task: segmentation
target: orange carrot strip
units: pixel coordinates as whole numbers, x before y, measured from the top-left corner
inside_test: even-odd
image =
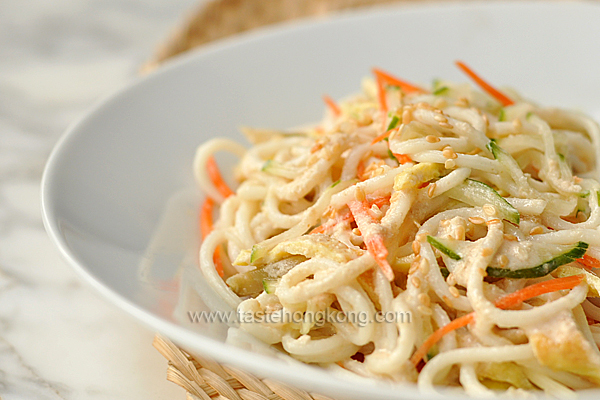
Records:
[[[224,269],[220,253],[221,253],[221,246],[218,246],[215,250],[215,252],[213,256],[213,261],[215,265],[215,269],[219,275],[219,276],[223,278],[224,276]]]
[[[203,239],[207,237],[213,230],[213,212],[215,204],[214,200],[209,197],[207,197],[201,207],[199,220],[201,235]],[[221,258],[220,257],[220,246],[215,251],[213,256],[213,260],[215,264],[215,269],[222,278],[224,275],[224,270]]]
[[[201,235],[203,239],[210,234],[213,229],[213,212],[215,204],[214,200],[209,197],[207,197],[201,207],[200,214],[200,220],[199,222]]]
[[[412,356],[410,360],[416,366],[426,355],[430,348],[434,346],[442,337],[451,332],[467,325],[474,320],[474,313],[470,313],[452,321],[448,324],[440,328],[431,334],[419,348]]]
[[[495,302],[496,307],[503,309],[514,307],[519,305],[524,301],[544,294],[566,289],[572,289],[581,283],[584,279],[584,275],[576,275],[572,276],[554,279],[537,283],[526,287],[513,293],[503,296]]]
[[[371,145],[373,145],[389,137],[392,132],[399,129],[400,128],[396,127],[385,132],[375,138],[371,143]]]
[[[329,220],[325,223],[313,229],[310,233],[313,234],[319,233],[323,233],[334,227],[336,225],[340,223],[349,221],[353,219],[352,214],[347,211],[343,214],[341,214],[334,218]]]
[[[221,195],[226,198],[234,194],[234,193],[228,186],[225,182],[220,173],[216,162],[213,156],[208,158],[207,163],[207,170],[210,178],[212,182],[215,186]]]
[[[401,154],[393,153],[393,154],[398,160],[400,164],[403,164],[408,163],[413,161],[409,156],[405,154]]]
[[[358,164],[357,167],[357,177],[361,180],[363,179],[363,175],[365,171],[365,164],[363,159],[361,159]]]
[[[365,244],[369,252],[375,259],[385,276],[391,281],[394,279],[394,273],[387,259],[389,252],[385,246],[383,238],[381,234],[369,234],[369,226],[375,224],[375,221],[369,212],[370,205],[365,199],[364,201],[353,201],[348,204],[349,208],[360,231],[362,232]]]
[[[342,112],[340,108],[336,102],[330,97],[327,95],[323,95],[322,98],[325,103],[332,112],[336,118],[337,117],[340,116]]]
[[[583,266],[588,270],[592,270],[594,268],[600,268],[600,261],[586,254],[582,258],[575,260]]]
[[[387,72],[377,68],[373,68],[373,72],[378,79],[380,81],[391,85],[400,87],[402,90],[408,93],[417,92],[426,93],[426,90],[402,80],[392,75]]]
[[[544,294],[566,289],[572,289],[581,283],[584,279],[584,275],[577,275],[567,277],[554,279],[538,283],[501,297],[495,302],[495,306],[502,309],[506,309],[520,305],[524,301]],[[440,328],[427,338],[411,358],[411,362],[416,366],[423,358],[432,346],[436,344],[444,335],[469,324],[475,319],[475,313],[473,312],[456,319],[444,326]]]
[[[385,123],[385,117],[387,113],[388,109],[386,97],[386,92],[384,87],[384,83],[380,76],[376,75],[377,92],[378,100],[380,107],[382,113],[384,117],[384,125]]]
[[[490,95],[499,101],[504,107],[514,104],[514,101],[488,83],[484,80],[478,75],[469,67],[461,61],[456,61],[455,64],[466,74],[474,81],[485,91]]]

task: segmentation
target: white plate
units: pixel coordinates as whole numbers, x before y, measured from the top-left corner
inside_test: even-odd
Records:
[[[186,324],[186,312],[208,308],[191,295],[181,302],[178,288],[170,284],[178,278],[179,265],[193,265],[184,271],[186,284],[179,289],[189,294],[199,290],[211,308],[220,308],[198,276],[194,257],[185,258],[186,249],[195,247],[196,206],[201,198],[194,192],[175,194],[193,187],[191,164],[196,145],[216,135],[242,139],[236,130],[240,124],[279,128],[297,126],[320,118],[323,107],[320,98],[325,92],[336,98],[358,91],[360,81],[376,65],[414,82],[428,83],[434,77],[465,80],[452,64],[457,58],[465,61],[497,85],[511,85],[529,97],[545,104],[577,108],[600,117],[600,7],[590,3],[498,3],[493,2],[379,9],[362,13],[346,13],[333,18],[306,21],[265,30],[210,45],[190,55],[182,57],[103,102],[65,133],[49,159],[43,182],[43,211],[46,228],[66,259],[93,286],[107,298],[155,330],[163,333],[190,350],[245,369],[259,375],[282,380],[298,387],[341,398],[419,398],[415,386],[400,387],[339,378],[315,368],[297,365],[224,344],[225,330],[222,324]],[[160,222],[166,208],[170,217]]]

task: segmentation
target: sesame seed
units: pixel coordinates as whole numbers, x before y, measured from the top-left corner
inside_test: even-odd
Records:
[[[452,169],[456,167],[456,162],[452,159],[447,159],[444,163],[444,167],[447,169]]]
[[[482,117],[483,121],[484,120],[486,127],[489,127],[489,120],[486,114],[483,114]]]
[[[411,281],[412,285],[416,288],[419,288],[421,285],[421,281],[418,277],[414,276],[416,277],[412,277]]]
[[[432,198],[434,196],[434,192],[436,188],[436,183],[430,183],[432,184],[428,185],[427,194],[429,198]]]
[[[544,233],[544,229],[540,226],[536,226],[530,230],[529,235],[531,235],[531,236],[540,234]]]
[[[415,240],[415,241],[412,242],[412,249],[414,253],[414,254],[418,254],[420,252],[421,246],[420,242]]]
[[[424,293],[420,293],[417,297],[419,302],[423,304],[425,306],[429,306],[430,304],[430,299],[428,295]]]
[[[441,122],[440,121],[439,126],[443,128],[450,129],[450,130],[453,129],[453,126],[450,124],[446,122]]]
[[[484,213],[490,216],[496,215],[496,208],[492,205],[490,204],[486,204],[482,206]]]
[[[490,248],[484,248],[481,253],[483,257],[488,257],[492,255],[493,254],[493,250]]]
[[[443,156],[447,159],[455,159],[458,157],[457,155],[451,146],[446,146],[443,150],[442,152]]]
[[[507,256],[503,254],[503,255],[500,256],[498,260],[499,264],[501,267],[505,267],[508,264],[509,260]]]
[[[422,259],[420,263],[420,268],[421,272],[425,275],[428,274],[429,270],[429,261],[428,263],[427,259]]]
[[[366,197],[364,190],[360,187],[357,187],[355,191],[355,199],[360,202],[365,201]]]
[[[472,223],[478,225],[478,224],[482,224],[486,221],[483,218],[479,217],[469,217],[468,220]]]
[[[439,109],[447,107],[448,104],[446,100],[442,98],[436,98],[436,99],[433,104],[434,106],[435,107]]]
[[[501,220],[497,218],[493,218],[495,219],[492,219],[488,221],[487,220],[487,225],[491,225],[501,223]]]
[[[410,109],[404,109],[404,111],[402,113],[402,123],[405,125],[411,122],[412,120],[412,113]]]
[[[449,305],[447,306],[452,307],[452,303],[448,297],[444,295],[442,298],[442,299],[446,305]]]
[[[512,123],[514,128],[517,129],[517,130],[522,128],[522,123],[520,119],[516,118],[512,121]]]
[[[511,241],[518,241],[518,239],[515,235],[511,234],[504,234],[504,239]]]
[[[449,121],[444,116],[437,114],[435,116],[434,114],[434,118],[437,122],[441,122],[446,123]]]
[[[353,228],[352,233],[357,236],[362,236],[362,234],[359,228]]]
[[[414,262],[419,263],[421,260],[421,256],[422,255],[418,254],[416,256],[415,254]]]
[[[420,305],[417,307],[417,311],[422,314],[425,315],[432,315],[433,312],[432,312],[431,308],[421,305]]]
[[[464,97],[460,97],[455,103],[456,106],[463,107],[468,107],[469,105],[469,100]]]
[[[461,295],[460,294],[458,290],[455,286],[450,286],[449,289],[450,294],[454,297],[457,298]]]
[[[436,136],[431,135],[427,135],[429,136],[426,136],[426,141],[430,143],[436,143],[440,141],[440,138]]]
[[[418,262],[415,261],[414,260],[409,269],[409,275],[412,274],[414,274],[418,269]]]
[[[415,238],[415,240],[419,241],[423,241],[426,240],[427,236],[427,234],[425,233],[420,233],[422,234],[418,234]]]

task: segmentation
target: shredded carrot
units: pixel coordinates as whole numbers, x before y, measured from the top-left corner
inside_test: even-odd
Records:
[[[325,103],[332,112],[336,118],[337,117],[340,116],[342,112],[339,106],[332,98],[327,95],[323,95],[322,98]]]
[[[369,232],[369,225],[372,225],[376,223],[369,211],[370,206],[366,199],[362,201],[355,200],[349,203],[348,206],[360,231],[362,232],[365,245],[380,267],[385,276],[391,281],[394,279],[394,273],[387,259],[389,253],[384,243],[383,236],[377,233],[370,235],[366,233]]]
[[[220,173],[216,162],[213,156],[208,158],[207,163],[207,170],[210,178],[212,182],[222,196],[226,198],[234,194],[234,193],[228,186],[222,177]]]
[[[396,131],[400,128],[398,127],[388,130],[375,138],[371,143],[371,145],[373,145],[379,142],[388,138],[393,131]]]
[[[584,279],[584,275],[576,275],[567,277],[554,279],[547,281],[537,283],[501,297],[495,302],[495,306],[502,309],[506,309],[515,307],[527,300],[544,294],[567,289],[572,289],[581,283]],[[440,328],[428,337],[410,359],[415,367],[425,356],[431,347],[437,343],[443,336],[455,330],[465,326],[474,321],[476,313],[472,312],[454,320],[448,324]]]
[[[575,275],[572,276],[554,279],[537,283],[526,287],[513,293],[500,297],[495,303],[496,307],[503,309],[506,309],[520,305],[522,302],[541,295],[544,294],[566,289],[572,289],[581,283],[584,279],[584,275]]]
[[[448,324],[440,328],[428,337],[414,354],[411,358],[411,362],[416,366],[426,355],[430,348],[434,346],[442,337],[451,332],[467,325],[474,320],[474,313],[470,313],[452,321]]]
[[[485,91],[490,95],[499,101],[504,107],[514,104],[514,101],[488,83],[477,74],[469,67],[461,61],[456,61],[455,64],[466,74],[474,81]]]
[[[405,154],[401,154],[393,153],[393,154],[398,160],[400,164],[402,164],[409,163],[413,161],[409,156]]]
[[[357,177],[361,180],[363,180],[363,176],[365,171],[365,164],[363,159],[361,159],[358,164],[357,167]]]
[[[589,256],[587,254],[582,257],[582,258],[575,260],[588,270],[592,270],[594,268],[600,268],[600,261],[593,257]]]
[[[213,212],[215,204],[214,200],[209,197],[207,197],[201,207],[200,214],[200,220],[199,222],[201,235],[204,240],[213,229]]]
[[[213,230],[213,212],[215,204],[214,200],[209,197],[207,197],[201,207],[199,219],[200,230],[202,239],[206,238]],[[224,276],[224,270],[222,262],[220,255],[220,246],[215,251],[213,258],[215,264],[215,268],[218,274],[222,277]]]
[[[350,212],[346,211],[345,213],[341,214],[334,218],[330,219],[325,223],[313,229],[310,233],[312,234],[323,233],[334,227],[336,225],[345,222],[350,221],[354,218]]]
[[[378,100],[382,114],[386,116],[388,109],[386,97],[386,93],[383,81],[379,75],[376,75],[377,92]],[[385,118],[383,118],[384,120],[384,127],[385,125]]]
[[[408,93],[417,92],[426,93],[426,90],[402,80],[392,75],[387,72],[377,68],[373,68],[373,72],[377,78],[378,81],[391,85],[400,87],[404,92]]]

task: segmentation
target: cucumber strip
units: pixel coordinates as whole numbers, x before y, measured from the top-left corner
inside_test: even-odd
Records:
[[[432,94],[438,96],[445,94],[449,91],[449,87],[445,86],[443,86],[434,90]]]
[[[583,257],[587,250],[588,244],[584,242],[578,242],[576,245],[566,252],[559,255],[539,265],[529,268],[525,268],[513,270],[506,268],[487,267],[486,271],[488,276],[494,278],[528,279],[542,277],[552,272],[557,268],[561,266],[572,262],[579,258]]]
[[[252,247],[250,258],[250,263],[252,264],[254,263],[258,260],[266,255],[268,251],[267,250],[264,246],[261,246],[257,244]]]
[[[506,120],[506,113],[504,108],[502,108],[499,113],[498,117],[498,121],[500,121],[501,122]]]
[[[386,131],[389,131],[393,129],[398,125],[399,121],[400,121],[398,116],[394,115],[387,128]]]
[[[262,280],[268,277],[268,273],[262,268],[234,275],[227,279],[226,284],[239,296],[253,296],[259,294],[263,289]]]
[[[518,185],[523,177],[523,173],[517,161],[513,158],[511,154],[498,145],[495,141],[491,140],[488,144],[487,147],[492,153],[495,159],[505,166],[511,176]]]
[[[433,237],[428,235],[427,238],[428,243],[438,250],[452,259],[456,260],[460,260],[461,258],[458,254],[453,251],[448,245],[445,240]]]
[[[484,183],[474,180],[468,179],[462,184],[453,188],[447,192],[448,196],[454,199],[473,206],[482,206],[489,203],[495,207],[500,217],[514,224],[518,225],[520,221],[520,215],[518,211],[491,187]]]
[[[263,279],[262,283],[264,290],[267,294],[271,294],[275,293],[275,291],[279,283],[279,279],[270,279],[266,278],[264,279]]]
[[[567,265],[563,265],[553,272],[553,276],[560,278],[570,276],[584,274],[586,281],[588,285],[588,292],[587,297],[600,297],[600,277],[599,277],[593,273],[579,267]]]

